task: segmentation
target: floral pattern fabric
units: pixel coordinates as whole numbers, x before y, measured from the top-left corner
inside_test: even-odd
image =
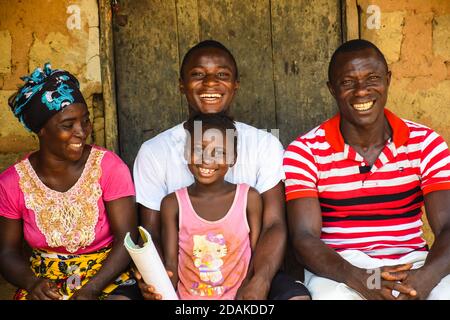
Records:
[[[79,179],[72,188],[65,192],[60,192],[50,189],[41,181],[32,167],[28,159],[20,162],[15,166],[20,178],[19,184],[24,196],[26,207],[35,212],[36,220],[36,224],[44,236],[49,247],[64,247],[68,252],[73,253],[80,249],[88,246],[95,240],[95,227],[97,223],[99,214],[98,201],[102,194],[102,190],[99,181],[101,174],[101,161],[105,153],[103,150],[92,148],[84,169],[82,174]]]
[[[57,286],[64,300],[70,299],[76,290],[80,288],[84,285],[98,272],[109,253],[112,248],[106,248],[93,253],[77,255],[54,253],[42,250],[33,250],[30,260],[32,270],[37,277],[53,280]],[[99,299],[104,299],[120,285],[131,278],[129,272],[124,272],[116,280],[107,286],[102,292]],[[27,300],[28,292],[23,289],[19,289],[14,296],[14,300]]]

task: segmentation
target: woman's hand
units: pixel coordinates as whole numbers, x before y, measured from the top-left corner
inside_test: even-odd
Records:
[[[97,300],[100,294],[100,293],[96,291],[90,290],[87,288],[83,287],[75,292],[71,297],[70,300]]]
[[[28,294],[27,299],[32,300],[61,300],[62,296],[59,291],[55,283],[51,280],[42,278],[38,278],[29,289],[27,289]]]

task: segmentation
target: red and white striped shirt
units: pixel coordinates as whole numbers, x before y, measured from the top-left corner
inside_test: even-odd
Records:
[[[385,109],[385,115],[393,131],[393,138],[387,142],[379,157],[371,167],[367,166],[363,157],[350,146],[345,143],[339,128],[340,120],[339,114],[298,138],[289,145],[285,153],[283,163],[286,174],[286,197],[288,201],[304,197],[319,197],[322,213],[322,230],[321,239],[332,248],[338,251],[345,250],[359,250],[373,257],[396,259],[415,250],[427,250],[426,243],[422,237],[421,220],[423,201],[423,195],[433,191],[450,189],[450,153],[447,145],[441,136],[429,128],[413,122],[400,119],[391,112]]]

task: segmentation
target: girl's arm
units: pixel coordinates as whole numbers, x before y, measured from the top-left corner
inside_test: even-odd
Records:
[[[177,199],[175,193],[172,193],[163,198],[161,205],[161,240],[163,255],[163,260],[167,271],[171,271],[173,274],[170,279],[176,290],[179,278],[178,275],[178,252],[179,248],[178,237],[178,211],[179,211]]]
[[[248,192],[247,207],[247,219],[250,229],[250,240],[252,252],[254,252],[261,231],[262,221],[262,213],[263,207],[262,198],[256,189],[250,187]]]
[[[133,241],[137,241],[137,214],[135,208],[134,196],[129,196],[106,202],[105,206],[108,216],[110,227],[114,237],[112,248],[108,256],[104,261],[98,273],[84,286],[73,295],[71,299],[97,299],[105,287],[110,283],[122,272],[129,266],[131,259],[123,244],[126,233],[130,231]]]
[[[61,299],[61,296],[53,282],[50,280],[36,277],[30,268],[30,265],[25,258],[22,251],[23,232],[22,220],[18,219],[9,219],[4,217],[0,217],[0,272],[8,282],[20,288],[27,290],[28,294],[27,299],[34,300],[50,300]]]

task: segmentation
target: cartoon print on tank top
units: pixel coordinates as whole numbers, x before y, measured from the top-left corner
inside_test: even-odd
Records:
[[[220,285],[224,281],[221,269],[223,262],[222,258],[227,255],[227,248],[223,234],[208,233],[207,235],[193,235],[193,256],[194,264],[198,269],[201,282],[199,283],[194,283],[191,292],[196,295],[205,296],[214,296],[223,294],[225,288]]]

